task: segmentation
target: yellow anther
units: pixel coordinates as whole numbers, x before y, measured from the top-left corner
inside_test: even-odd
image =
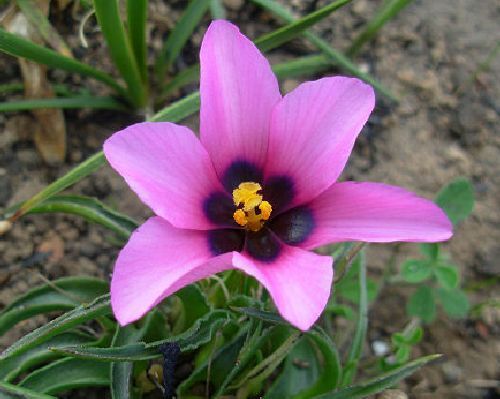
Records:
[[[269,219],[272,211],[272,207],[268,201],[263,201],[263,196],[258,192],[263,189],[260,184],[252,182],[244,182],[239,185],[237,189],[233,190],[233,199],[235,206],[239,208],[234,212],[233,217],[236,222],[241,226],[253,231],[257,231],[262,228],[264,221]],[[258,215],[256,211],[259,211]]]
[[[259,206],[260,212],[261,210],[261,215],[263,220],[268,220],[272,211],[272,208],[269,202],[267,201],[262,201],[260,205]]]
[[[241,226],[243,227],[248,223],[247,218],[245,213],[242,209],[238,209],[234,212],[233,216],[234,220]]]

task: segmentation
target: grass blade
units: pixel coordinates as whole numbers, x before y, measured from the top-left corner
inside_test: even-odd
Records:
[[[322,51],[326,58],[332,65],[336,65],[351,74],[358,77],[373,86],[377,91],[394,101],[398,99],[386,88],[370,75],[362,71],[347,57],[337,50],[331,47],[329,43],[318,36],[311,32],[305,31],[303,33],[305,38],[315,45],[318,49]],[[251,0],[255,3],[271,12],[283,20],[288,23],[293,23],[295,19],[291,12],[276,1],[270,0]],[[304,68],[309,67],[304,64]]]
[[[44,108],[77,109],[84,108],[107,109],[121,110],[123,111],[127,109],[125,105],[116,100],[115,98],[107,96],[78,96],[74,97],[52,98],[31,99],[15,101],[11,101],[0,103],[0,112],[9,112],[20,111]]]
[[[49,198],[84,178],[98,169],[104,164],[105,160],[104,155],[101,151],[92,156],[71,170],[62,177],[46,187],[41,191],[31,198],[23,203],[18,209],[9,209],[6,214],[5,217],[12,221],[29,212],[32,208]]]
[[[125,32],[123,24],[120,18],[117,0],[94,0],[94,4],[96,16],[107,44],[112,59],[126,83],[128,90],[129,98],[136,107],[142,107],[146,102],[146,86],[142,83],[141,75],[128,38]]]
[[[25,320],[36,315],[56,311],[65,311],[73,309],[84,302],[88,302],[99,296],[109,292],[109,285],[102,280],[90,277],[66,277],[32,289],[16,299],[3,310],[0,313],[0,336],[2,335],[18,322]]]
[[[126,6],[127,12],[127,25],[129,38],[134,56],[143,82],[147,82],[147,54],[146,31],[146,27],[148,3],[148,0],[127,0]]]
[[[133,231],[137,228],[139,224],[131,218],[108,207],[97,199],[83,196],[70,195],[64,196],[55,196],[48,199],[30,209],[29,213],[62,213],[78,215],[91,222],[101,225],[114,232],[126,240]]]
[[[160,53],[156,61],[156,70],[157,78],[160,83],[161,84],[165,78],[166,73],[170,68],[179,55],[182,49],[200,22],[210,5],[210,0],[191,0],[189,4],[171,32]]]
[[[441,355],[432,355],[417,359],[401,367],[365,382],[362,382],[354,386],[346,388],[330,393],[315,397],[314,399],[361,399],[380,392],[392,386],[413,373],[423,366],[441,357]]]
[[[348,356],[345,364],[342,382],[343,387],[350,385],[355,377],[358,363],[361,356],[366,337],[368,325],[368,298],[366,274],[366,264],[364,254],[362,251],[358,256],[357,260],[359,263],[359,273],[358,277],[359,281],[359,306],[358,319],[356,329]]]
[[[112,77],[107,74],[88,65],[71,58],[63,56],[55,51],[36,44],[17,35],[8,32],[0,28],[0,51],[11,55],[17,57],[25,58],[34,62],[46,65],[50,67],[80,74],[94,78],[106,84],[114,89],[122,95],[126,96],[126,92],[123,87],[116,82]]]
[[[23,353],[31,349],[55,336],[85,322],[99,317],[111,313],[110,299],[109,294],[97,298],[91,303],[87,305],[82,305],[64,314],[24,336],[9,347],[0,355],[0,360]]]
[[[31,373],[20,383],[21,386],[39,392],[46,394],[57,394],[75,388],[88,387],[109,386],[110,382],[109,369],[106,364],[99,363],[78,359],[66,358],[54,362]]]
[[[378,12],[368,23],[363,30],[354,40],[347,52],[347,55],[351,57],[357,54],[363,45],[374,38],[377,33],[383,26],[387,22],[394,17],[413,0],[386,0]]]
[[[67,57],[72,57],[71,51],[59,34],[51,25],[48,19],[41,10],[39,6],[32,0],[16,0],[17,4],[32,26],[36,28],[43,40],[58,52]]]
[[[35,392],[35,391],[0,381],[0,397],[4,399],[57,399],[56,397],[43,394]]]
[[[255,43],[263,52],[275,48],[284,43],[291,40],[301,34],[305,30],[315,24],[351,1],[352,0],[337,0],[320,9],[301,18],[275,31],[265,35],[256,40]]]
[[[199,110],[200,104],[200,95],[198,91],[185,97],[180,100],[173,103],[171,105],[156,113],[150,120],[156,122],[163,121],[167,121],[176,122],[185,118],[193,114]]]
[[[226,12],[223,4],[222,4],[221,0],[210,0],[210,11],[212,19],[226,19]]]

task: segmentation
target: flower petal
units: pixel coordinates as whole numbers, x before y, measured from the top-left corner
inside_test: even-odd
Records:
[[[224,181],[224,176],[232,163],[238,163],[239,170],[242,162],[261,169],[265,164],[272,108],[281,98],[277,81],[268,62],[251,41],[238,31],[237,27],[225,21],[218,20],[211,23],[204,37],[200,52],[201,68],[200,78],[201,108],[200,120],[201,140],[210,155],[219,176]],[[256,174],[252,169],[249,174]]]
[[[329,298],[333,277],[332,257],[322,256],[291,246],[283,245],[282,251],[277,259],[270,262],[258,261],[244,254],[233,253],[233,263],[235,267],[254,277],[267,288],[280,314],[293,325],[304,331],[310,328],[319,317],[327,303]]]
[[[452,225],[443,211],[436,205],[430,201],[398,187],[377,183],[365,183],[345,182],[335,184],[308,205],[313,214],[315,226],[313,232],[301,246],[305,248],[313,248],[327,243],[346,241],[387,242],[399,241],[420,242],[434,242],[448,240],[452,234]]]
[[[128,184],[154,212],[179,228],[208,229],[215,227],[204,210],[204,202],[215,192],[223,191],[210,160],[208,154],[194,134],[188,128],[170,123],[145,123],[136,124],[114,134],[104,144],[104,152],[111,166],[125,179]]]
[[[265,169],[266,180],[282,176],[290,178],[294,188],[294,195],[287,208],[310,201],[334,183],[342,171],[351,152],[355,140],[368,118],[374,106],[375,99],[373,89],[358,79],[341,77],[332,77],[304,83],[285,96],[273,111],[267,163]]]
[[[119,254],[112,276],[111,287],[111,301],[113,312],[120,325],[125,325],[139,319],[153,307],[165,298],[187,285],[211,275],[225,270],[231,267],[231,252],[214,257],[210,250],[206,231],[177,229],[160,217],[152,217],[135,231],[126,245]]]

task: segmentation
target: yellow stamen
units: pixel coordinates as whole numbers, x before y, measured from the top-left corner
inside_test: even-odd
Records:
[[[236,222],[241,226],[253,231],[259,231],[262,227],[265,221],[269,219],[272,211],[271,204],[267,201],[263,201],[263,196],[258,192],[262,190],[262,188],[260,184],[252,182],[244,182],[239,185],[237,189],[233,190],[233,199],[235,206],[239,208],[234,212],[233,217]],[[257,210],[261,211],[257,215]]]

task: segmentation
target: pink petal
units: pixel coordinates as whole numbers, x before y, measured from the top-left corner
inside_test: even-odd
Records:
[[[335,184],[308,205],[313,213],[315,227],[312,234],[300,247],[313,248],[330,242],[353,241],[384,242],[402,241],[417,242],[434,242],[448,240],[452,234],[452,225],[447,217],[439,207],[430,201],[398,187],[377,183],[364,183],[347,182]]]
[[[283,245],[282,251],[277,259],[271,262],[261,262],[239,253],[234,253],[233,261],[234,267],[242,270],[262,283],[268,290],[280,314],[293,325],[304,331],[310,328],[319,317],[328,302],[333,278],[332,257],[322,256],[295,247]]]
[[[128,184],[154,212],[179,228],[210,229],[213,225],[206,216],[203,207],[204,202],[211,193],[223,190],[210,161],[208,154],[194,134],[188,128],[170,123],[150,123],[146,122],[130,126],[110,137],[104,144],[104,153],[111,166],[125,179]]]
[[[225,21],[219,20],[211,23],[204,37],[200,52],[201,66],[201,80],[200,84],[201,102],[200,130],[202,143],[209,152],[218,174],[222,177],[231,163],[237,161],[246,161],[262,168],[266,158],[270,121],[272,108],[281,98],[277,81],[268,62],[250,40],[240,33],[237,27]]]
[[[356,138],[367,120],[374,106],[375,100],[373,89],[358,79],[341,77],[332,77],[304,83],[288,94],[283,99],[275,108],[272,117],[267,166],[265,170],[267,179],[276,176],[288,176],[292,181],[295,195],[292,202],[288,207],[301,204],[313,199],[335,182],[342,171],[351,152]]]
[[[125,325],[139,319],[153,307],[171,294],[189,284],[231,267],[231,252],[214,258],[210,251],[207,238],[207,232],[198,230],[189,230],[177,229],[160,217],[152,217],[133,233],[129,241],[119,254],[112,276],[111,287],[111,301],[113,312],[120,325]]]

